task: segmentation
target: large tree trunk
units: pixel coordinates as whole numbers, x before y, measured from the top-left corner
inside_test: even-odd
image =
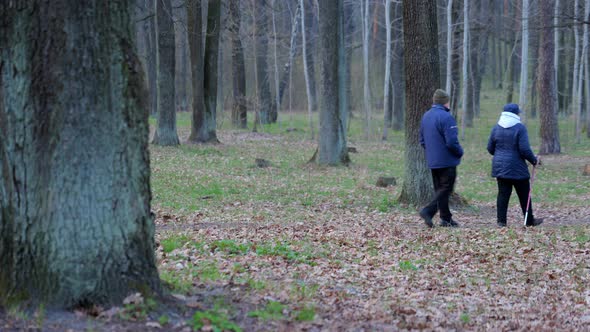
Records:
[[[160,289],[154,254],[154,224],[150,209],[150,176],[148,148],[148,107],[141,67],[134,48],[132,15],[134,1],[93,1],[57,0],[49,2],[37,0],[28,2],[31,6],[24,11],[21,2],[8,2],[0,6],[0,16],[3,21],[0,44],[7,47],[0,48],[0,267],[0,302],[25,299],[50,306],[65,307],[98,304],[112,304],[120,301],[131,292]]]
[[[320,126],[319,145],[316,158],[316,163],[324,165],[335,165],[348,164],[350,160],[348,154],[346,142],[346,118],[347,110],[345,81],[346,77],[345,72],[344,32],[343,13],[343,0],[319,1],[319,15],[321,19],[319,23],[320,41],[321,79],[321,95]]]
[[[204,57],[201,58],[203,46],[201,33],[202,29],[201,21],[200,17],[201,13],[201,5],[199,1],[192,1],[189,10],[189,33],[191,36],[191,57],[194,87],[193,114],[193,122],[189,142],[198,143],[218,143],[216,132],[216,118],[217,98],[218,76],[218,64],[220,29],[220,16],[221,14],[219,1],[214,0],[210,0],[208,4],[207,25]],[[197,90],[201,88],[202,92]]]
[[[180,111],[184,111],[188,110],[189,89],[190,75],[188,61],[189,56],[187,32],[187,9],[185,0],[175,0],[172,2],[173,10],[173,14],[176,45],[176,67],[175,72],[176,110]]]
[[[175,91],[175,36],[173,22],[171,14],[172,8],[170,0],[155,0],[156,43],[157,49],[156,56],[157,78],[157,95],[158,119],[155,133],[152,142],[153,144],[165,146],[173,146],[179,144],[176,126]]]
[[[267,0],[254,0],[254,9],[256,13],[255,25],[256,25],[256,58],[257,84],[258,94],[259,99],[258,104],[259,111],[257,113],[258,118],[257,122],[261,124],[267,124],[271,123],[271,113],[272,105],[268,66],[268,25],[267,4]]]
[[[189,42],[192,84],[193,89],[192,93],[193,97],[191,124],[191,132],[188,141],[192,143],[199,143],[199,129],[198,124],[202,122],[203,115],[205,110],[203,84],[204,82],[204,47],[202,29],[203,29],[202,14],[202,6],[200,1],[191,1],[187,3],[188,38]]]
[[[404,61],[403,28],[402,9],[402,4],[398,2],[395,4],[393,28],[394,37],[395,41],[393,47],[392,66],[392,96],[393,119],[392,128],[396,131],[401,131],[404,126],[405,102]]]
[[[232,71],[233,83],[232,88],[233,92],[232,111],[232,124],[239,128],[247,128],[247,114],[246,91],[246,80],[245,67],[244,52],[240,36],[241,18],[239,4],[240,0],[230,0],[229,7],[229,30],[232,43]]]
[[[549,154],[560,153],[560,148],[559,131],[557,118],[556,101],[555,76],[554,69],[554,41],[553,37],[554,29],[552,25],[552,14],[554,10],[554,0],[545,0],[540,3],[541,42],[539,58],[538,72],[538,87],[539,95],[544,97],[540,99],[539,107],[540,117],[540,131],[541,139],[540,154]]]
[[[431,105],[432,95],[440,81],[437,31],[436,0],[426,1],[403,1],[404,52],[406,84],[406,126],[405,130],[406,142],[406,159],[404,180],[399,200],[416,206],[424,203],[432,196],[432,182],[430,173],[425,160],[424,151],[419,142],[419,129],[422,116]]]

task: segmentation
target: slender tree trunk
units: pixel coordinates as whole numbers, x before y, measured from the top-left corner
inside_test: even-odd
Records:
[[[172,15],[172,8],[170,0],[155,0],[156,43],[157,49],[156,55],[157,77],[157,96],[158,118],[156,130],[152,142],[153,144],[165,146],[174,146],[180,144],[176,127],[175,90],[175,36]]]
[[[230,35],[232,43],[232,73],[233,83],[232,88],[233,92],[232,111],[232,123],[235,127],[242,128],[247,128],[247,114],[246,91],[246,79],[244,53],[240,35],[241,18],[239,4],[240,0],[230,0],[229,7],[229,15],[230,19],[229,26]]]
[[[559,65],[560,67],[559,47],[560,43],[559,42],[560,38],[558,25],[559,27],[560,0],[555,0],[554,15],[553,21],[555,26],[554,33],[555,34],[554,39],[555,48],[554,51],[554,61],[555,65],[554,65],[556,88],[559,95],[560,88],[559,81]],[[559,98],[558,96],[557,103],[557,109],[559,109]]]
[[[555,77],[554,68],[554,28],[552,25],[552,15],[554,11],[554,0],[545,0],[540,3],[541,41],[538,71],[538,85],[539,95],[543,96],[540,100],[540,133],[541,137],[540,154],[551,154],[560,153],[560,148],[559,131],[557,118],[556,101]]]
[[[402,9],[402,4],[398,2],[395,4],[393,28],[394,37],[395,41],[393,47],[392,65],[393,73],[392,71],[393,81],[392,85],[393,93],[393,101],[392,105],[393,111],[393,119],[392,128],[396,131],[401,131],[404,127],[404,121],[405,107],[404,103],[405,95],[404,64],[403,26]]]
[[[516,31],[520,31],[518,16],[518,10],[514,10],[514,26],[509,32],[509,40],[513,43],[507,46],[510,52],[507,58],[508,63],[508,67],[506,77],[506,103],[510,103],[514,102],[513,98],[514,90],[514,84],[516,80],[517,72],[517,61],[518,45],[519,33]]]
[[[276,1],[272,0],[271,2],[273,34],[273,40],[274,42],[273,47],[274,69],[275,96],[275,101],[271,111],[271,122],[276,123],[278,118],[279,108],[280,110],[279,85],[279,74],[277,54],[277,38],[276,17],[275,13],[277,9],[276,6]]]
[[[578,80],[580,61],[579,54],[580,52],[578,27],[579,9],[579,1],[575,0],[574,5],[573,29],[575,46],[574,49],[574,61],[572,85],[572,100],[571,105],[573,106],[573,110],[576,123],[580,122],[579,121],[579,115],[581,110],[579,106],[578,99],[578,86],[579,80]]]
[[[384,89],[384,124],[382,140],[387,140],[388,129],[391,125],[392,119],[392,111],[390,106],[391,66],[391,50],[392,46],[391,39],[391,19],[390,15],[391,5],[391,0],[385,0],[385,9],[386,43],[385,48],[386,52],[385,61]]]
[[[307,15],[301,14],[302,36],[303,58],[304,69],[304,73],[306,85],[307,98],[308,104],[308,118],[310,129],[311,139],[315,139],[315,127],[313,119],[313,108],[312,91],[310,83],[310,77],[308,61],[307,52],[307,42],[306,40],[307,36],[307,32],[305,28],[305,16]],[[303,14],[305,12],[305,0],[300,0],[300,6]]]
[[[462,29],[454,29],[452,64],[452,70],[451,77],[452,81],[451,86],[451,90],[447,91],[450,95],[450,108],[452,115],[456,118],[458,118],[458,108],[461,84],[461,60],[462,56],[461,53],[463,40],[461,39]],[[461,1],[453,1],[453,21],[456,23],[459,19],[462,5]]]
[[[450,94],[452,82],[452,68],[453,46],[453,23],[452,16],[453,0],[448,0],[446,13],[447,17],[447,39],[446,43],[447,47],[446,72],[446,78],[445,91]]]
[[[481,5],[480,5],[478,17],[479,17],[479,45],[477,53],[477,65],[474,72],[475,77],[474,81],[474,95],[473,99],[474,111],[475,116],[479,118],[481,111],[481,94],[483,79],[487,69],[489,49],[489,37],[490,33],[489,28],[491,26],[490,5],[490,0],[480,0]]]
[[[461,134],[461,138],[464,139],[465,131],[466,126],[472,127],[472,117],[470,122],[469,120],[468,109],[471,105],[471,100],[470,98],[471,94],[468,88],[469,82],[468,83],[469,77],[469,30],[469,0],[464,0],[463,11],[463,18],[464,22],[463,25],[463,54],[462,77],[462,119],[461,123],[462,127]]]
[[[576,143],[580,143],[581,141],[583,121],[582,114],[583,114],[582,110],[583,106],[588,107],[587,101],[584,103],[584,93],[582,89],[583,85],[586,89],[586,92],[588,92],[588,81],[584,82],[585,73],[588,60],[588,45],[589,41],[588,30],[588,25],[586,23],[583,27],[582,54],[580,62],[579,78],[578,89],[578,106],[577,117],[575,126],[576,138]],[[585,3],[584,17],[583,20],[587,22],[590,14],[590,1],[586,0]]]
[[[369,0],[363,0],[361,3],[363,23],[362,33],[363,39],[363,75],[364,79],[363,84],[363,100],[365,120],[364,128],[365,132],[365,139],[369,139],[371,128],[370,124],[371,120],[371,101],[369,69],[369,45],[370,23]]]
[[[432,95],[440,81],[437,31],[436,0],[426,1],[403,1],[403,10],[404,41],[405,47],[404,53],[406,84],[406,126],[405,130],[406,140],[406,159],[404,180],[399,200],[402,202],[414,205],[421,205],[431,197],[432,191],[432,182],[430,173],[425,160],[424,150],[419,143],[419,129],[422,116],[432,103]]]
[[[532,36],[534,36],[531,41],[531,46],[533,50],[533,55],[531,59],[532,76],[531,93],[529,112],[532,119],[536,119],[538,109],[537,90],[536,88],[538,80],[538,69],[539,61],[538,63],[540,42],[539,37],[540,35],[537,28],[531,31],[534,32]],[[538,17],[533,25],[533,26],[537,27],[539,26]]]
[[[304,8],[307,18],[305,22],[306,38],[307,43],[306,48],[307,51],[305,55],[306,57],[308,73],[309,73],[309,81],[311,97],[312,109],[313,113],[317,112],[318,108],[318,102],[316,78],[315,66],[316,68],[315,59],[315,45],[314,28],[317,22],[314,21],[315,13],[314,6],[316,5],[314,0],[309,0],[308,6]]]
[[[348,154],[346,142],[346,97],[344,80],[346,75],[342,75],[345,71],[343,67],[345,59],[344,46],[343,0],[333,0],[331,1],[320,1],[319,6],[319,21],[320,43],[321,75],[321,100],[319,146],[315,160],[318,164],[327,165],[335,165],[348,164],[350,160]]]
[[[297,53],[297,38],[298,32],[300,28],[301,22],[301,12],[300,1],[297,1],[296,8],[294,16],[292,20],[291,30],[290,49],[288,62],[284,66],[279,85],[279,103],[282,103],[283,96],[290,78],[294,59]]]
[[[154,224],[150,209],[150,174],[148,148],[148,107],[141,66],[134,45],[133,1],[90,1],[59,0],[49,1],[31,0],[27,11],[17,2],[4,2],[0,7],[2,30],[0,36],[0,92],[0,302],[26,301],[51,307],[71,308],[76,306],[109,305],[120,303],[131,291],[159,291],[160,287],[154,252]]]
[[[522,0],[522,8],[521,12],[522,18],[522,35],[521,58],[521,71],[520,80],[519,103],[519,107],[526,112],[520,116],[525,120],[527,115],[526,111],[529,109],[527,102],[528,80],[528,73],[529,34],[529,0]]]

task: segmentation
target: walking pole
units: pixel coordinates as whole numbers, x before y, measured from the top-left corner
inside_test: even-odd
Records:
[[[533,165],[530,188],[528,196],[526,209],[524,221],[524,226],[526,226],[527,218],[528,220],[528,215],[531,199],[531,195],[532,193],[535,176],[536,165]]]

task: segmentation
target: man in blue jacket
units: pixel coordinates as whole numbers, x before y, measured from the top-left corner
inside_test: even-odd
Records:
[[[458,140],[458,128],[455,120],[450,113],[449,106],[449,95],[443,90],[437,89],[433,96],[433,105],[423,116],[420,129],[420,143],[424,149],[428,166],[431,170],[435,193],[435,197],[428,205],[421,209],[420,214],[429,228],[433,227],[432,219],[438,210],[441,219],[440,226],[445,227],[459,227],[458,223],[453,220],[449,207],[449,199],[454,187],[456,176],[456,168],[460,163],[461,158],[463,155],[463,150]]]

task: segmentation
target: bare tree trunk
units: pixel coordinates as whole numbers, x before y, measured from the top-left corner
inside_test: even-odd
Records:
[[[371,96],[369,83],[369,45],[370,23],[369,0],[363,0],[361,4],[363,23],[362,33],[363,39],[363,74],[364,78],[363,85],[363,100],[365,120],[364,128],[365,132],[365,138],[369,139],[371,128],[370,124],[371,120]]]
[[[320,1],[319,6],[319,14],[322,20],[319,20],[320,42],[321,76],[321,100],[319,145],[316,158],[316,162],[323,165],[335,165],[348,164],[350,161],[346,144],[346,102],[340,103],[345,95],[344,70],[343,66],[345,59],[344,45],[343,0],[332,0],[330,1]]]
[[[579,76],[578,89],[577,96],[578,94],[578,107],[576,123],[575,125],[576,143],[581,143],[582,128],[583,124],[582,111],[583,106],[588,107],[588,104],[584,102],[584,92],[581,90],[584,85],[588,93],[588,88],[589,82],[584,82],[585,72],[585,68],[588,62],[588,45],[589,41],[588,30],[588,25],[584,24],[583,30],[582,53],[580,64]],[[584,21],[588,20],[588,16],[590,15],[590,0],[585,1]]]
[[[557,118],[554,64],[554,28],[552,25],[552,15],[554,11],[554,0],[545,0],[540,3],[541,42],[539,58],[538,93],[544,97],[540,99],[540,133],[541,137],[540,154],[551,154],[560,153],[560,148],[559,131]]]
[[[462,78],[462,104],[461,139],[465,139],[465,130],[466,126],[472,126],[472,122],[469,124],[468,117],[468,109],[471,105],[470,95],[468,87],[469,73],[468,71],[469,67],[469,0],[464,0],[463,13],[463,18],[464,22],[463,25],[463,55]]]
[[[268,35],[268,29],[267,0],[254,0],[254,9],[256,12],[256,18],[255,22],[256,28],[256,55],[255,53],[256,61],[257,82],[259,111],[258,112],[258,124],[268,124],[272,122],[272,110],[272,102],[269,77],[268,64],[268,46],[269,40]]]
[[[386,44],[385,48],[386,52],[385,61],[384,89],[384,126],[383,131],[382,140],[387,140],[388,129],[391,125],[392,118],[392,114],[390,104],[390,98],[391,74],[391,50],[392,46],[391,39],[391,19],[390,15],[391,5],[391,0],[385,0],[385,13],[386,35]]]
[[[451,77],[452,81],[451,86],[451,90],[447,91],[450,95],[450,109],[453,117],[458,118],[458,108],[461,84],[461,60],[462,56],[460,52],[462,48],[462,41],[461,39],[462,29],[454,29],[452,64],[452,70]],[[453,7],[452,11],[453,21],[458,22],[462,5],[461,1],[453,1]]]
[[[276,10],[276,4],[275,0],[271,0],[272,19],[273,33],[273,39],[274,43],[273,47],[274,67],[275,94],[275,104],[271,112],[271,122],[277,122],[280,106],[279,89],[279,74],[277,54],[277,34],[275,14]]]
[[[207,18],[207,31],[205,39],[205,48],[202,71],[202,83],[198,81],[200,68],[198,59],[199,51],[202,47],[202,38],[199,32],[202,28],[199,18],[201,12],[199,1],[194,1],[189,9],[189,21],[194,23],[189,25],[189,29],[193,29],[191,51],[193,59],[198,58],[192,63],[193,79],[195,83],[195,91],[193,117],[193,125],[189,141],[196,143],[218,143],[216,132],[217,125],[216,120],[218,73],[219,40],[220,34],[220,5],[219,1],[213,0],[209,0]],[[197,89],[202,87],[202,100],[200,93]]]
[[[560,0],[555,0],[554,16],[553,20],[555,28],[554,35],[555,33],[554,40],[555,47],[554,52],[554,59],[555,65],[554,65],[556,88],[559,96],[559,63],[560,65],[559,58],[559,30],[558,25],[559,27]],[[557,109],[559,109],[559,97],[558,97],[557,102]]]
[[[581,109],[579,103],[578,95],[579,75],[580,59],[579,55],[580,51],[580,46],[578,29],[579,9],[579,1],[575,0],[574,5],[574,15],[573,20],[574,22],[573,27],[575,47],[574,48],[574,64],[572,84],[573,87],[572,92],[572,100],[571,104],[573,108],[574,116],[576,123],[579,123]]]
[[[232,72],[233,82],[232,89],[233,93],[232,110],[232,123],[235,127],[242,128],[247,128],[247,114],[246,91],[246,79],[244,53],[240,35],[241,18],[239,4],[240,0],[230,0],[229,7],[229,15],[230,19],[229,26],[230,36],[232,43]]]
[[[192,143],[199,143],[199,129],[198,125],[202,122],[203,115],[205,111],[205,107],[203,90],[204,78],[204,54],[202,11],[202,6],[200,1],[189,1],[187,7],[188,34],[190,54],[191,72],[193,91],[193,98],[191,124],[191,132],[188,141]]]
[[[311,139],[315,139],[315,126],[313,120],[313,111],[312,92],[310,84],[310,76],[308,63],[307,50],[307,42],[306,40],[307,36],[307,32],[305,28],[305,14],[301,15],[302,35],[303,59],[304,69],[304,73],[306,85],[307,98],[308,102],[308,118],[310,129]],[[305,13],[305,5],[304,0],[300,0],[300,5],[303,14]]]
[[[406,159],[404,180],[399,201],[417,206],[422,204],[430,198],[432,193],[432,182],[430,173],[425,160],[424,151],[419,142],[419,129],[422,116],[431,104],[432,96],[440,81],[437,31],[436,0],[426,1],[403,1],[403,10],[404,41],[405,47],[404,53],[406,84],[406,126],[405,130],[406,140]]]
[[[529,32],[529,0],[522,0],[522,8],[521,12],[522,18],[522,35],[521,58],[521,70],[520,81],[519,102],[519,106],[525,113],[521,114],[525,121],[528,108],[527,102],[528,80],[528,74]]]
[[[0,297],[3,303],[29,303],[51,307],[71,308],[76,306],[111,305],[119,303],[131,292],[161,290],[154,252],[154,223],[150,208],[150,174],[148,148],[148,102],[141,66],[134,47],[133,1],[87,1],[59,0],[49,1],[31,0],[29,10],[23,10],[21,2],[4,2],[0,7],[2,30],[0,36],[0,92]]]
[[[445,90],[448,94],[451,92],[452,76],[452,68],[453,46],[453,25],[452,16],[453,0],[448,0],[446,13],[447,15],[447,50],[446,73],[446,78]]]
[[[175,90],[175,36],[172,15],[172,8],[170,0],[155,0],[156,43],[157,49],[156,56],[157,78],[158,120],[156,130],[152,142],[153,144],[165,146],[174,146],[180,144],[176,127]]]
[[[291,76],[291,72],[294,59],[297,53],[297,35],[300,28],[301,20],[301,14],[300,1],[297,1],[296,8],[294,16],[292,20],[291,32],[290,47],[289,57],[288,62],[284,65],[282,74],[279,85],[279,96],[278,100],[280,104],[281,103],[288,83]]]
[[[393,30],[395,41],[393,47],[393,54],[392,59],[393,63],[392,67],[393,69],[392,74],[393,78],[392,89],[393,90],[392,95],[393,120],[392,127],[394,131],[401,131],[404,127],[404,121],[405,107],[404,102],[405,98],[404,65],[403,25],[402,10],[402,4],[398,1],[395,5],[394,15]]]

